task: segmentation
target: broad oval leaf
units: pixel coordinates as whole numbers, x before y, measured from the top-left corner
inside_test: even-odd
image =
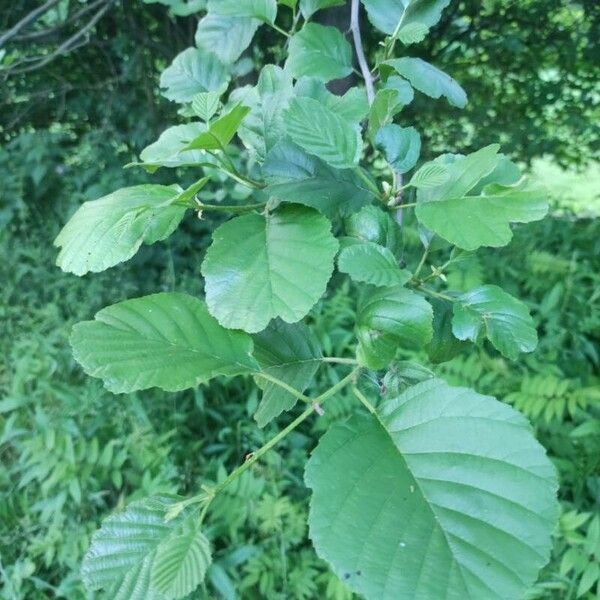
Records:
[[[302,323],[288,324],[278,319],[272,322],[264,331],[253,336],[254,346],[254,355],[263,371],[283,381],[298,391],[303,392],[312,380],[319,366],[322,356],[320,345],[311,329]],[[263,427],[284,411],[292,409],[297,401],[296,397],[275,384],[256,377],[263,390],[262,398],[254,417],[259,427]]]
[[[404,57],[387,61],[383,64],[391,67],[400,75],[406,78],[414,88],[431,97],[437,99],[444,95],[450,104],[459,108],[464,108],[467,104],[467,95],[461,86],[451,77],[436,67],[418,58]]]
[[[273,318],[279,317],[290,324],[303,318],[324,293],[333,270],[333,260],[338,248],[338,242],[332,234],[330,221],[313,209],[297,205],[286,205],[274,212],[263,215],[252,213],[232,219],[215,230],[212,243],[202,265],[202,273],[206,280],[206,299],[211,312],[223,326],[242,329],[252,333],[262,331]]]
[[[174,600],[190,593],[201,583],[211,560],[209,543],[197,525],[197,510],[186,508],[173,519],[167,520],[168,510],[183,499],[177,496],[161,495],[151,497],[132,503],[124,510],[105,519],[100,529],[94,535],[82,566],[82,577],[88,590],[106,589],[111,598],[123,600]]]
[[[358,357],[360,362],[369,368],[378,369],[386,367],[394,357],[399,347],[414,349],[424,346],[432,339],[432,326],[433,314],[431,305],[420,295],[400,286],[383,288],[374,288],[367,293],[360,303],[357,313],[357,335],[359,340]]]
[[[559,513],[556,472],[525,418],[509,406],[464,388],[453,388],[435,378],[416,385],[397,397],[384,402],[376,415],[352,417],[348,422],[334,425],[322,438],[306,466],[305,481],[312,490],[309,519],[310,535],[316,549],[351,590],[370,600],[394,600],[405,598],[464,600],[501,600],[521,598],[547,560],[552,546],[551,535]]]
[[[393,34],[398,24],[404,13],[406,4],[408,4],[409,0],[361,0],[365,7],[369,19],[373,26],[385,33],[390,35]]]
[[[73,273],[81,276],[88,272],[99,272],[131,258],[138,250],[143,243],[151,244],[166,238],[177,228],[185,213],[187,207],[174,203],[182,189],[177,186],[167,186],[146,184],[118,190],[98,200],[85,202],[68,221],[56,238],[54,244],[61,248],[56,263],[63,271]]]
[[[292,100],[288,109],[284,115],[286,123],[287,131],[292,140],[307,152],[318,157],[335,168],[352,168],[358,163],[362,150],[362,142],[359,126],[348,122],[316,100],[306,97],[300,97]]]
[[[449,173],[447,168],[443,165],[433,161],[425,164],[416,171],[410,180],[409,185],[418,189],[425,189],[437,187],[445,183],[449,178]]]
[[[400,268],[397,260],[388,248],[372,242],[363,242],[350,245],[342,249],[338,258],[338,267],[340,271],[349,275],[353,280],[373,285],[379,287],[388,287],[405,284],[411,277],[410,272]]]
[[[215,54],[222,62],[227,64],[235,62],[248,47],[261,23],[258,19],[245,17],[227,16],[210,13],[199,20],[195,36],[195,43],[198,47]]]
[[[192,101],[192,109],[196,116],[206,122],[210,120],[215,114],[218,111],[220,103],[220,94],[217,92],[202,92],[197,94]]]
[[[494,347],[509,359],[516,360],[520,352],[532,352],[537,345],[537,334],[533,320],[526,305],[495,285],[484,285],[459,296],[453,307],[452,331],[458,339],[476,341],[483,330]]]
[[[75,325],[70,339],[75,358],[89,375],[101,378],[108,389],[115,393],[125,393],[157,386],[167,391],[177,391],[197,386],[218,375],[232,376],[258,370],[258,365],[251,355],[253,347],[251,338],[243,332],[225,329],[210,315],[204,302],[189,295],[178,293],[159,293],[135,299],[127,300],[105,308],[97,313],[94,320],[82,322]]]
[[[454,245],[465,250],[474,250],[482,246],[499,247],[508,244],[512,238],[511,223],[526,223],[542,219],[548,212],[547,194],[543,189],[532,187],[526,181],[519,185],[508,187],[494,185],[486,187],[482,195],[458,197],[437,201],[419,203],[416,208],[416,216],[421,223]]]
[[[289,40],[289,54],[286,64],[286,70],[289,70],[294,78],[308,76],[328,81],[348,76],[352,71],[352,50],[350,44],[337,28],[312,23],[308,23]]]
[[[171,65],[160,76],[160,87],[164,89],[162,93],[166,98],[180,103],[192,101],[195,95],[201,92],[216,91],[222,88],[229,80],[228,70],[212,52],[197,48],[188,48],[175,57]]]
[[[421,149],[421,139],[419,134],[414,127],[403,128],[395,124],[388,124],[380,129],[377,133],[375,138],[375,142],[377,146],[384,154],[388,162],[397,173],[404,174],[415,166],[420,155]]]
[[[433,363],[442,363],[450,360],[458,355],[468,344],[466,341],[457,339],[452,331],[453,303],[448,300],[434,298],[430,300],[434,311],[433,326],[433,336],[431,342],[427,345],[426,349],[429,359]]]

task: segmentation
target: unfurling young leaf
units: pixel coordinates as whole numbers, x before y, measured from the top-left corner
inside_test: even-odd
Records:
[[[305,481],[312,490],[309,519],[310,535],[317,552],[352,591],[370,600],[396,600],[400,598],[452,598],[468,600],[521,598],[547,560],[552,546],[551,535],[560,509],[555,496],[558,481],[554,467],[535,438],[526,419],[509,406],[464,388],[454,388],[435,378],[416,385],[395,398],[385,401],[374,415],[356,416],[331,428],[321,440],[306,466]]]
[[[208,130],[202,133],[187,144],[183,149],[184,151],[191,150],[223,150],[233,138],[240,125],[245,117],[250,111],[248,107],[240,105],[236,105],[231,111],[222,116],[209,126]]]
[[[430,341],[433,333],[432,326],[433,314],[431,306],[422,296],[401,286],[374,288],[367,293],[360,303],[357,313],[357,335],[359,340],[358,357],[360,362],[369,368],[378,369],[386,367],[391,361],[400,347],[411,349],[420,348]]]
[[[452,330],[457,339],[476,342],[482,330],[494,347],[509,359],[516,360],[520,352],[532,352],[537,345],[537,335],[534,323],[525,304],[516,299],[495,285],[484,285],[460,296],[454,306],[454,316],[452,320]]]

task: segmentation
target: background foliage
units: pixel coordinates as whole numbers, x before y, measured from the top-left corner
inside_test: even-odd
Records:
[[[168,242],[144,249],[134,260],[107,273],[79,280],[55,269],[51,242],[65,218],[84,200],[141,180],[142,174],[120,168],[176,118],[173,107],[156,95],[158,73],[178,52],[192,43],[197,19],[184,13],[197,9],[203,2],[124,3],[80,3],[61,1],[27,32],[38,37],[10,40],[0,48],[0,136],[0,282],[1,365],[0,388],[0,597],[9,599],[84,598],[78,567],[91,535],[104,515],[134,499],[161,491],[185,493],[195,489],[201,471],[217,480],[271,435],[277,423],[262,431],[249,418],[258,403],[253,387],[238,379],[171,396],[154,391],[114,397],[74,366],[67,340],[71,326],[109,303],[159,290],[199,291],[198,258],[207,243],[203,221],[188,224]],[[452,382],[503,398],[527,414],[560,471],[563,511],[552,558],[531,598],[593,598],[600,590],[600,240],[598,178],[598,48],[600,9],[595,1],[533,0],[518,2],[456,2],[419,52],[455,76],[470,93],[470,106],[459,118],[442,104],[413,103],[410,118],[423,124],[425,152],[432,155],[451,147],[464,152],[500,138],[508,154],[528,161],[551,188],[555,210],[551,217],[516,234],[511,246],[459,262],[447,275],[457,289],[494,281],[529,303],[541,333],[536,353],[512,365],[488,347],[433,368]],[[298,474],[319,433],[333,420],[349,414],[351,404],[342,396],[330,401],[325,417],[295,433],[236,484],[213,517],[215,560],[199,598],[350,598],[348,592],[311,550],[305,531],[307,493]],[[311,316],[326,353],[342,355],[351,339],[355,308],[352,289],[335,283]],[[105,12],[70,52],[29,71],[42,58],[50,55],[106,6]],[[246,58],[260,63],[278,56],[277,39],[263,31]],[[0,31],[5,32],[32,8],[16,3],[0,13]],[[345,7],[325,12],[323,18],[346,28]],[[419,254],[418,239],[404,238],[407,261]],[[226,184],[213,192],[216,200],[242,192]],[[363,383],[391,388],[402,384],[403,373],[387,381]],[[334,383],[340,375],[330,366],[321,376]],[[574,173],[580,165],[587,169],[585,176]],[[92,9],[73,21],[81,8]],[[371,39],[370,52],[379,51]]]

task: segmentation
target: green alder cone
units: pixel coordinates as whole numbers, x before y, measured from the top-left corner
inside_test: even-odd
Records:
[[[434,379],[418,384],[397,397],[384,402],[375,415],[357,416],[333,426],[322,438],[306,466],[305,481],[312,490],[309,519],[310,535],[316,549],[351,590],[370,600],[391,600],[415,598],[462,600],[504,600],[521,598],[548,559],[551,547],[551,535],[559,514],[556,473],[525,418],[509,406],[464,388],[452,388],[442,381]]]
[[[100,272],[131,258],[143,244],[152,244],[170,236],[184,217],[186,206],[174,204],[182,190],[179,186],[167,186],[147,184],[118,190],[97,200],[85,202],[71,218],[58,235],[54,244],[61,248],[56,263],[63,271],[73,273],[80,276],[90,272]]]
[[[297,205],[285,205],[273,212],[261,215],[253,213],[234,218],[216,229],[201,269],[206,281],[205,287],[206,299],[210,312],[224,327],[242,329],[251,333],[262,331],[272,319],[279,317],[287,323],[297,322],[306,315],[323,294],[333,271],[333,262],[339,244],[331,232],[331,222],[313,209]]]
[[[156,294],[124,301],[105,308],[97,313],[94,320],[75,324],[70,340],[75,358],[89,375],[101,378],[108,389],[116,394],[156,387],[172,392],[194,387],[218,375],[236,375],[259,370],[259,366],[251,355],[253,349],[252,338],[243,332],[225,329],[210,315],[204,302],[189,295],[174,292]]]
[[[174,518],[168,519],[169,510],[184,499],[176,496],[162,495],[151,497],[132,503],[123,511],[105,519],[101,527],[94,535],[82,566],[82,578],[88,590],[105,589],[109,597],[119,600],[173,600],[184,597],[195,589],[202,581],[211,561],[210,544],[199,528],[197,509],[185,508]]]

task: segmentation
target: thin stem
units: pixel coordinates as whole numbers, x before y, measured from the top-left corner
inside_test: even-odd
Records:
[[[268,373],[262,372],[256,372],[255,376],[266,380],[280,387],[285,390],[291,394],[297,399],[307,403],[312,404],[313,400],[288,384],[281,380],[273,376]]]
[[[292,35],[291,34],[278,26],[274,23],[268,22],[264,22],[271,27],[276,31],[288,38]]]
[[[251,454],[250,458],[231,472],[223,481],[214,488],[213,493],[209,503],[224,489],[233,481],[246,471],[280,441],[295,429],[315,411],[315,407],[321,404],[340,390],[353,381],[354,381],[361,368],[357,366],[352,372],[326,391],[312,400],[309,399],[311,405],[304,411],[286,427],[270,440],[255,452]]]
[[[351,18],[350,29],[352,33],[354,45],[359,65],[365,84],[369,105],[371,105],[375,96],[373,78],[366,59],[362,42],[359,20],[359,0],[352,0],[351,11]]]
[[[358,364],[358,360],[349,358],[331,357],[322,357],[322,362],[338,364],[343,364],[354,365]]]
[[[430,246],[427,246],[424,251],[422,256],[413,275],[413,280],[417,280],[417,278],[424,265],[430,251]]]
[[[371,192],[379,198],[382,198],[382,195],[380,191],[377,187],[371,180],[359,165],[356,165],[353,170],[356,174],[367,186]]]
[[[256,203],[244,205],[210,205],[202,203],[197,201],[189,206],[198,210],[227,211],[225,212],[242,213],[266,207],[264,203]]]
[[[376,411],[372,404],[368,400],[355,384],[352,387],[352,391],[357,398],[367,409],[371,414],[375,415]]]
[[[445,294],[434,291],[421,285],[420,285],[416,287],[426,294],[435,297],[446,300],[452,302],[456,302],[456,298],[454,298]]]
[[[413,203],[408,203],[399,205],[399,207],[403,208],[404,209],[409,208],[413,208],[417,206],[417,203],[415,202]],[[398,206],[395,206],[391,208],[398,208]]]
[[[407,11],[404,11],[392,34],[388,47],[386,49],[384,56],[384,60],[388,59],[392,56],[397,38],[399,34],[401,28],[404,22],[404,18]]]

